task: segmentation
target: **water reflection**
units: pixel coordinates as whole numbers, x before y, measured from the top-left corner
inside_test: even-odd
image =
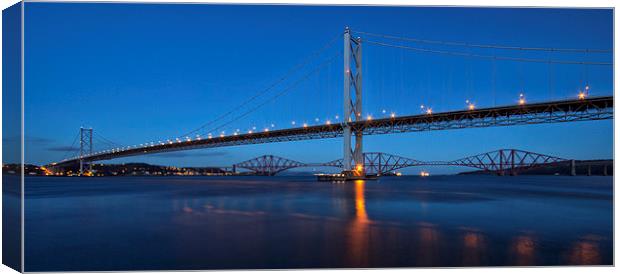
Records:
[[[509,254],[513,259],[513,264],[522,266],[529,265],[535,265],[535,242],[532,236],[526,235],[522,235],[515,238],[512,244],[511,249],[511,253]]]
[[[477,265],[482,265],[487,262],[488,256],[486,245],[487,245],[485,236],[477,230],[470,228],[463,228],[464,232],[463,237],[463,242],[462,265],[468,266]]]
[[[367,223],[368,221],[368,217],[366,211],[365,200],[364,195],[365,181],[361,180],[356,180],[355,183],[355,198],[356,218],[356,222],[361,223]]]
[[[568,257],[569,264],[578,265],[595,265],[601,263],[601,258],[599,242],[601,239],[601,237],[593,235],[589,235],[584,237],[578,242],[574,243],[569,253],[569,259]]]
[[[425,266],[430,266],[439,265],[441,256],[439,251],[440,235],[437,229],[436,225],[424,222],[419,223],[419,234],[420,240],[419,244],[416,249],[416,258],[420,265]]]
[[[339,240],[344,240],[340,255],[344,258],[344,264],[353,267],[370,267],[379,263],[398,265],[399,259],[395,257],[381,257],[377,261],[377,252],[388,250],[405,242],[411,248],[409,252],[402,250],[401,258],[410,257],[406,264],[421,266],[443,266],[447,265],[468,266],[476,266],[493,264],[498,251],[506,255],[503,261],[509,265],[528,266],[549,263],[550,260],[537,253],[537,248],[541,248],[532,232],[513,236],[507,235],[507,245],[503,248],[507,253],[497,249],[491,244],[497,244],[496,239],[489,236],[483,227],[459,227],[447,232],[441,223],[432,223],[423,219],[415,222],[415,232],[402,228],[412,224],[400,221],[371,220],[367,208],[366,192],[368,183],[361,179],[348,185],[340,185],[341,192],[348,188],[351,192],[335,201],[334,205],[345,213],[345,219],[308,212],[287,209],[284,215],[296,220],[290,225],[296,228],[295,232],[304,235],[317,235],[325,243],[332,243]],[[172,204],[173,210],[188,218],[181,218],[183,224],[194,226],[199,220],[195,217],[206,217],[212,214],[217,223],[224,223],[221,218],[227,218],[232,222],[250,222],[255,229],[250,233],[256,238],[263,239],[270,234],[258,228],[267,224],[267,217],[271,212],[259,209],[269,208],[270,203],[257,203],[256,199],[242,200],[216,199],[206,200],[194,199],[173,199]],[[595,235],[588,235],[571,244],[558,254],[566,263],[574,265],[594,265],[603,263],[600,244],[603,238]],[[317,245],[316,239],[300,237],[289,245],[298,257],[303,257],[307,248]],[[334,249],[327,244],[321,244],[326,254]],[[260,244],[245,244],[247,248],[259,248]],[[456,250],[460,256],[445,257]],[[329,254],[323,260],[333,259]],[[422,211],[427,211],[423,205]],[[187,244],[186,238],[182,243]]]
[[[361,180],[354,181],[355,205],[355,218],[350,222],[348,230],[349,240],[347,257],[349,265],[361,267],[369,267],[369,221],[367,213],[364,194],[365,186],[365,181]]]
[[[183,212],[188,213],[192,213],[193,211],[192,207],[189,206],[187,200],[185,200],[184,203],[183,209],[182,207]]]
[[[385,177],[379,182],[361,181],[338,184],[319,183],[309,179],[299,182],[277,177],[261,181],[232,181],[216,178],[188,178],[189,183],[180,186],[177,178],[153,178],[158,184],[137,182],[141,178],[113,178],[76,185],[73,178],[56,178],[36,184],[27,184],[31,192],[26,209],[26,237],[37,241],[26,241],[27,271],[46,270],[66,271],[70,270],[171,269],[228,269],[374,267],[413,267],[422,266],[445,267],[500,265],[544,265],[613,264],[612,197],[606,190],[592,190],[589,182],[582,189],[601,195],[590,198],[566,196],[565,179],[558,181],[558,187],[549,186],[549,178],[540,178],[539,184],[509,184],[494,177],[456,177],[436,178],[421,183],[413,179]],[[465,189],[490,199],[472,199],[453,198],[454,193],[465,193]],[[533,192],[525,200],[520,193],[527,190]],[[74,237],[78,233],[97,237]],[[114,187],[102,195],[100,189]],[[479,186],[477,180],[490,180]],[[104,255],[108,260],[96,260]],[[127,180],[133,184],[119,184]],[[514,210],[516,203],[521,210]],[[68,243],[59,247],[58,242]]]

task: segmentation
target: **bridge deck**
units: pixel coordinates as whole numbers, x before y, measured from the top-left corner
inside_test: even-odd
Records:
[[[364,135],[387,134],[419,131],[518,125],[613,119],[613,95],[604,97],[595,97],[579,100],[567,100],[521,105],[516,105],[428,114],[416,115],[350,122],[354,131],[361,130]],[[178,141],[161,144],[156,144],[110,152],[97,153],[86,156],[82,160],[90,162],[132,156],[181,150],[216,147],[291,141],[342,137],[343,124],[330,124],[269,131],[192,140]],[[51,165],[72,165],[78,162],[80,158],[73,158]]]

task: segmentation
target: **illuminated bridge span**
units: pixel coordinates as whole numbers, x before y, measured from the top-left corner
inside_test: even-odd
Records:
[[[554,48],[489,45],[435,41],[355,31],[345,28],[344,32],[333,39],[321,49],[307,58],[265,89],[247,98],[239,105],[220,115],[198,128],[172,140],[143,143],[139,145],[125,146],[93,134],[93,130],[81,128],[80,133],[79,155],[51,164],[52,168],[79,165],[81,175],[85,166],[89,166],[92,162],[117,158],[175,151],[230,146],[329,138],[343,138],[343,160],[330,163],[330,165],[340,167],[347,179],[361,179],[368,173],[386,173],[402,167],[426,164],[415,160],[384,154],[363,154],[363,136],[368,135],[402,133],[423,131],[555,123],[613,119],[613,96],[591,97],[587,76],[588,67],[613,68],[613,63],[601,59],[612,54],[612,50],[600,49]],[[434,112],[432,106],[424,105],[408,109],[408,114],[421,111],[425,114],[413,115],[397,115],[393,112],[382,111],[385,117],[377,119],[363,112],[362,90],[363,85],[362,44],[388,48],[401,49],[401,66],[403,62],[402,51],[407,51],[424,54],[485,59],[492,65],[494,76],[496,61],[541,64],[548,66],[549,74],[549,90],[553,89],[551,73],[555,65],[581,66],[584,76],[580,81],[575,100],[560,100],[548,99],[544,102],[532,103],[526,101],[522,86],[517,105],[498,106],[480,108],[467,98],[467,110]],[[254,111],[270,103],[279,110],[284,109],[282,102],[273,102],[336,60],[341,55],[343,62],[342,78],[343,88],[342,107],[334,121],[327,119],[323,125],[309,125],[305,123],[300,127],[295,127],[295,120],[291,122],[292,128],[275,130],[274,124],[258,132],[255,127],[243,134],[239,128],[233,134],[225,135],[224,131],[243,118],[256,118]],[[530,159],[535,154],[512,151],[513,155],[505,155],[501,152],[476,156],[452,162],[436,164],[468,166],[493,171],[504,170],[506,156],[511,159],[523,156],[522,161],[510,160],[510,166],[516,169],[544,159],[555,161],[555,159],[540,158]],[[284,169],[304,165],[298,162],[268,156],[241,163],[239,167],[247,168],[257,173],[274,174]],[[296,99],[305,106],[286,106],[297,110],[306,107],[306,100],[319,98],[322,103],[308,107],[313,109],[329,105],[331,93],[328,80],[327,87],[312,90],[326,90],[328,99],[306,93]],[[566,56],[559,59],[538,59],[534,56],[523,56],[525,52],[583,53],[585,58],[569,60]],[[491,54],[448,50],[444,47],[474,47],[478,50],[492,50]],[[99,138],[106,146],[114,148],[97,152],[93,151],[93,136]],[[325,54],[339,38],[343,39],[343,48],[336,54]],[[504,53],[518,49],[520,57],[495,55],[494,49],[501,49]],[[401,100],[397,98],[388,98],[393,103],[407,103],[407,108],[419,103],[408,98]],[[419,48],[419,43],[443,47],[441,49]],[[276,87],[282,88],[277,92],[268,93]],[[387,93],[383,89],[378,96],[383,96]],[[495,89],[493,85],[493,100],[495,100]],[[331,107],[325,111],[334,113]],[[212,136],[211,132],[222,132]],[[322,60],[324,56],[331,56]]]
[[[502,149],[480,154],[451,161],[421,161],[390,154],[373,152],[371,153],[364,153],[364,168],[367,174],[381,175],[386,174],[393,173],[397,170],[409,167],[424,166],[457,166],[473,168],[500,175],[516,175],[520,172],[529,169],[546,166],[569,165],[574,169],[574,161],[553,156],[515,149]],[[341,168],[344,166],[343,159],[340,159],[325,163],[317,164],[306,164],[293,160],[271,155],[265,155],[234,165],[236,168],[242,168],[250,170],[259,175],[267,175],[272,176],[278,173],[289,169],[303,167],[314,167],[321,166]]]
[[[540,103],[438,113],[357,121],[348,123],[302,127],[262,132],[207,138],[192,139],[146,144],[142,147],[121,149],[85,155],[81,158],[77,157],[53,164],[57,166],[76,165],[79,161],[90,162],[133,156],[184,150],[266,143],[295,141],[315,139],[343,137],[343,124],[348,124],[352,129],[361,131],[365,135],[401,133],[423,131],[521,125],[613,119],[613,96],[601,97]],[[372,164],[368,168],[374,168]]]

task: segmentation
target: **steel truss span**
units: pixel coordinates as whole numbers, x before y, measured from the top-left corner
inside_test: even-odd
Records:
[[[420,161],[408,158],[390,154],[377,152],[372,152],[370,153],[364,153],[364,166],[363,166],[365,173],[370,174],[375,174],[379,175],[392,172],[396,170],[408,167],[425,165],[425,162]],[[328,166],[332,167],[343,168],[343,159],[339,159],[320,165],[323,166]]]
[[[570,160],[557,157],[522,150],[512,149],[501,149],[494,151],[480,154],[451,161],[426,162],[425,165],[434,166],[461,166],[474,168],[503,175],[507,173],[514,175],[521,171],[537,167],[557,165],[570,164]]]
[[[381,175],[395,172],[397,170],[409,167],[422,166],[457,166],[473,168],[502,175],[508,174],[515,175],[520,172],[528,169],[546,166],[568,165],[572,163],[570,160],[548,155],[516,149],[502,149],[450,161],[421,161],[391,154],[376,152],[364,153],[364,162],[363,167],[366,174],[370,174]],[[278,173],[289,169],[301,167],[313,167],[320,166],[344,168],[343,158],[325,163],[313,164],[308,164],[272,155],[264,155],[233,165],[237,168],[242,168],[250,170],[259,175],[265,175],[272,176]]]
[[[613,119],[613,95],[603,97],[595,97],[577,100],[568,100],[529,104],[487,108],[387,118],[350,122],[349,124],[353,131],[361,130],[364,135],[373,135],[424,131],[505,126],[599,120]],[[343,137],[344,124],[330,124],[252,133],[192,140],[179,140],[163,143],[151,143],[141,147],[94,153],[81,157],[82,162],[91,162],[133,156],[175,151],[217,147],[306,140]],[[74,165],[80,162],[80,156],[51,165],[56,166]]]
[[[242,168],[250,170],[254,172],[259,175],[266,175],[271,176],[282,171],[293,168],[299,167],[306,166],[306,164],[292,160],[272,155],[264,155],[236,164],[234,169],[238,168]]]

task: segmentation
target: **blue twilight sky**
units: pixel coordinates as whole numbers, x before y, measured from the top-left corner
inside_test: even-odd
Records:
[[[26,162],[44,164],[75,154],[70,148],[80,126],[93,127],[97,134],[95,150],[110,148],[103,139],[124,145],[132,145],[182,136],[235,107],[281,78],[295,65],[310,59],[309,63],[261,96],[195,134],[231,134],[237,130],[292,127],[291,122],[312,124],[337,121],[342,112],[342,39],[337,37],[347,25],[354,30],[422,39],[532,47],[612,49],[612,9],[518,9],[363,7],[215,5],[25,3],[25,86]],[[479,106],[514,104],[522,91],[529,102],[573,98],[586,84],[591,86],[591,96],[613,94],[612,66],[528,63],[426,53],[363,43],[364,114],[379,117],[393,112],[399,115],[420,113],[420,105],[431,106],[435,112],[465,108],[465,100],[471,100]],[[569,158],[588,159],[613,157],[613,137],[612,120],[605,121],[414,133],[366,137],[365,151],[383,151],[422,160],[448,160],[502,148],[516,148]],[[227,165],[264,154],[274,154],[305,162],[323,162],[341,157],[342,139],[321,140],[221,148],[119,159],[114,162],[143,162],[182,166],[210,166]],[[411,47],[479,54],[527,58],[612,62],[611,54],[587,53],[534,52],[449,46],[388,39],[360,34],[363,39]],[[456,172],[449,168],[436,168],[432,172]],[[246,116],[234,119],[259,105],[263,105]],[[327,44],[327,49],[310,56]]]

